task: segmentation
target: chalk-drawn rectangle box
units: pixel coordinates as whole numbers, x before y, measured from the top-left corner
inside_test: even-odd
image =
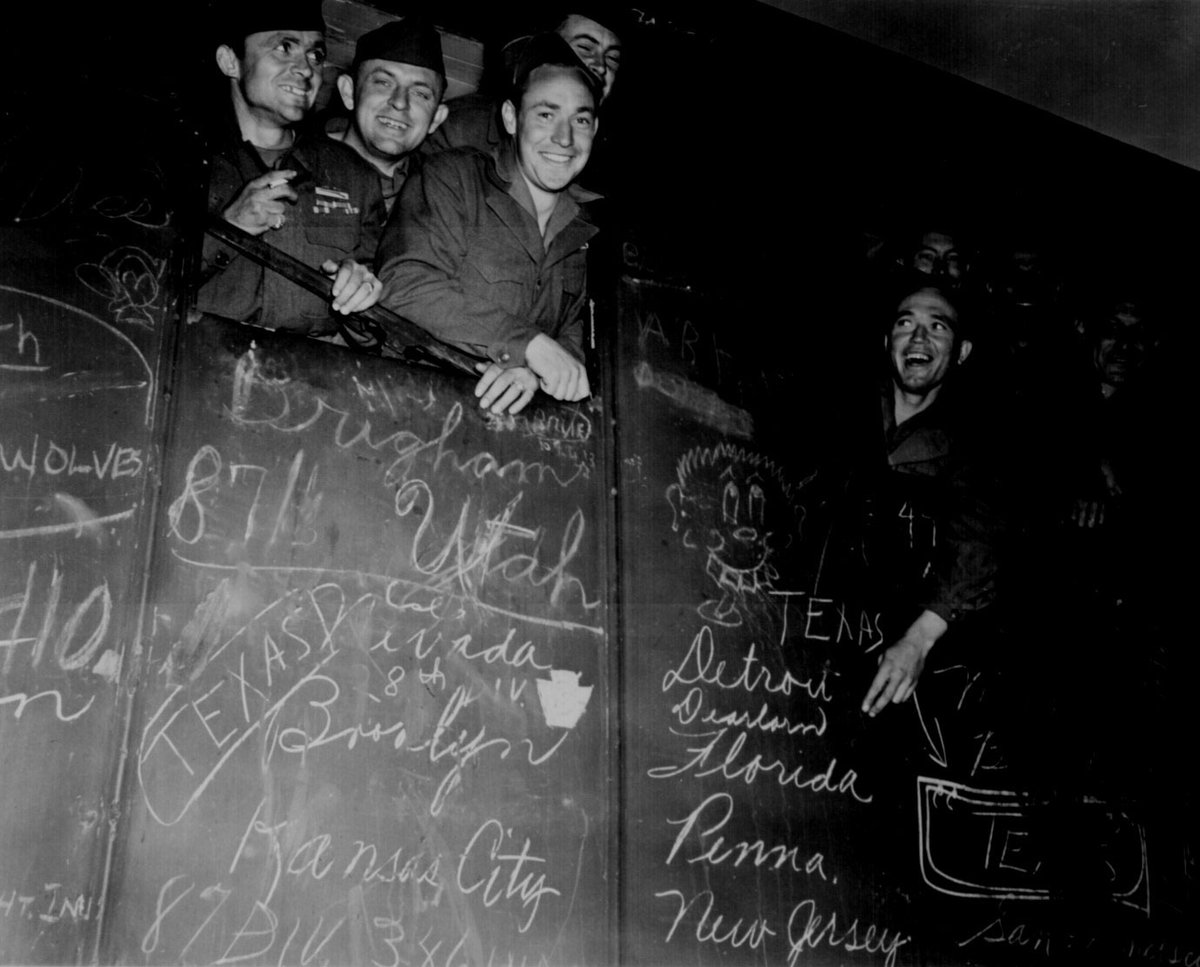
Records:
[[[1039,811],[1045,816],[1046,804],[1023,792],[974,788],[950,780],[917,777],[920,869],[925,882],[934,890],[954,897],[1049,901],[1055,888],[1046,862],[1053,849],[1051,828],[1035,819]],[[1097,800],[1082,801],[1078,818],[1090,831],[1088,842],[1095,847],[1097,868],[1109,876],[1108,889],[1115,901],[1149,914],[1149,867],[1143,827]]]

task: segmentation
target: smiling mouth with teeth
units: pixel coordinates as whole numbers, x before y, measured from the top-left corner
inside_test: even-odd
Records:
[[[407,130],[409,126],[407,123],[388,117],[378,116],[377,121],[382,125],[388,128],[402,132]]]

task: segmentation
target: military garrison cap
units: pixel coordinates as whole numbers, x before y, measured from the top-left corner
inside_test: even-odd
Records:
[[[270,31],[284,30],[325,31],[321,0],[217,0],[218,31],[223,42],[241,41],[251,34]]]
[[[429,69],[445,78],[445,68],[439,32],[424,16],[410,15],[398,20],[392,21],[361,36],[357,42],[352,71],[356,74],[360,65],[368,60],[379,59]]]

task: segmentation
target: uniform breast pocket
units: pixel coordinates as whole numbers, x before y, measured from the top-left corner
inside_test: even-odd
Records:
[[[562,286],[564,299],[568,301],[584,293],[586,286],[586,260],[581,254],[579,257],[570,257],[565,261],[562,271]]]
[[[469,266],[473,271],[466,273],[469,287],[475,287],[479,296],[513,314],[521,314],[532,301],[531,281],[528,266],[514,259],[483,259]]]
[[[359,236],[359,227],[357,219],[332,215],[310,215],[304,230],[305,242],[310,251],[308,260],[312,265],[329,258],[340,261],[351,256],[357,247]]]

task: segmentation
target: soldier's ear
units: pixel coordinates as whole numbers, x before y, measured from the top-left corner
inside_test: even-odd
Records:
[[[504,127],[510,137],[515,137],[517,130],[517,114],[515,106],[511,100],[505,100],[501,107],[501,116]]]
[[[229,45],[221,44],[216,51],[216,64],[223,75],[234,79],[239,79],[241,75],[240,59]]]
[[[960,344],[958,356],[958,363],[961,364],[966,361],[967,357],[970,355],[973,345],[971,341],[964,339]]]
[[[449,109],[446,104],[439,104],[429,128],[427,134],[432,134],[444,122],[448,115]]]
[[[336,85],[343,104],[348,111],[353,113],[355,106],[355,86],[354,79],[344,72],[337,77]]]

